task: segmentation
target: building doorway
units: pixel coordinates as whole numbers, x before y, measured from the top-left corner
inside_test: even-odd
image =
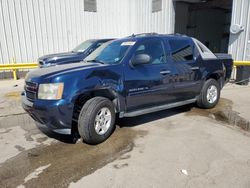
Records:
[[[216,53],[228,53],[228,45],[229,41],[231,20],[232,10],[232,0],[175,0],[175,33],[185,34],[196,38],[202,42],[212,51]]]

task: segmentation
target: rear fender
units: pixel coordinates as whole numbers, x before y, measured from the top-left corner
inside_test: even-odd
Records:
[[[223,74],[226,74],[222,71],[217,71],[206,75],[204,81],[204,82],[209,79],[216,79],[214,80],[218,81],[219,84],[222,89],[225,83],[225,75]]]

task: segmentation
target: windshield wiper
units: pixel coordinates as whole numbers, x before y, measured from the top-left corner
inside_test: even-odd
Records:
[[[92,59],[94,60],[88,60],[85,62],[92,62],[104,64],[106,63],[100,60]]]

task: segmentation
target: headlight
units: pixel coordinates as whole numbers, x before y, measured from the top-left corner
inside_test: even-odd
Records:
[[[51,83],[47,84],[41,84],[39,85],[38,94],[38,99],[56,100],[63,98],[62,97],[64,85],[63,83]]]

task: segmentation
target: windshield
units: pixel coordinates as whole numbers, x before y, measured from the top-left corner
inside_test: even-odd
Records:
[[[111,41],[104,44],[100,47],[98,48],[84,60],[86,61],[90,61],[106,63],[112,64],[117,63],[119,63],[125,55],[128,49],[131,44],[127,42],[121,41]],[[133,44],[136,42],[132,42]]]
[[[93,44],[94,42],[90,40],[88,40],[84,42],[79,45],[72,50],[74,52],[83,52]]]

